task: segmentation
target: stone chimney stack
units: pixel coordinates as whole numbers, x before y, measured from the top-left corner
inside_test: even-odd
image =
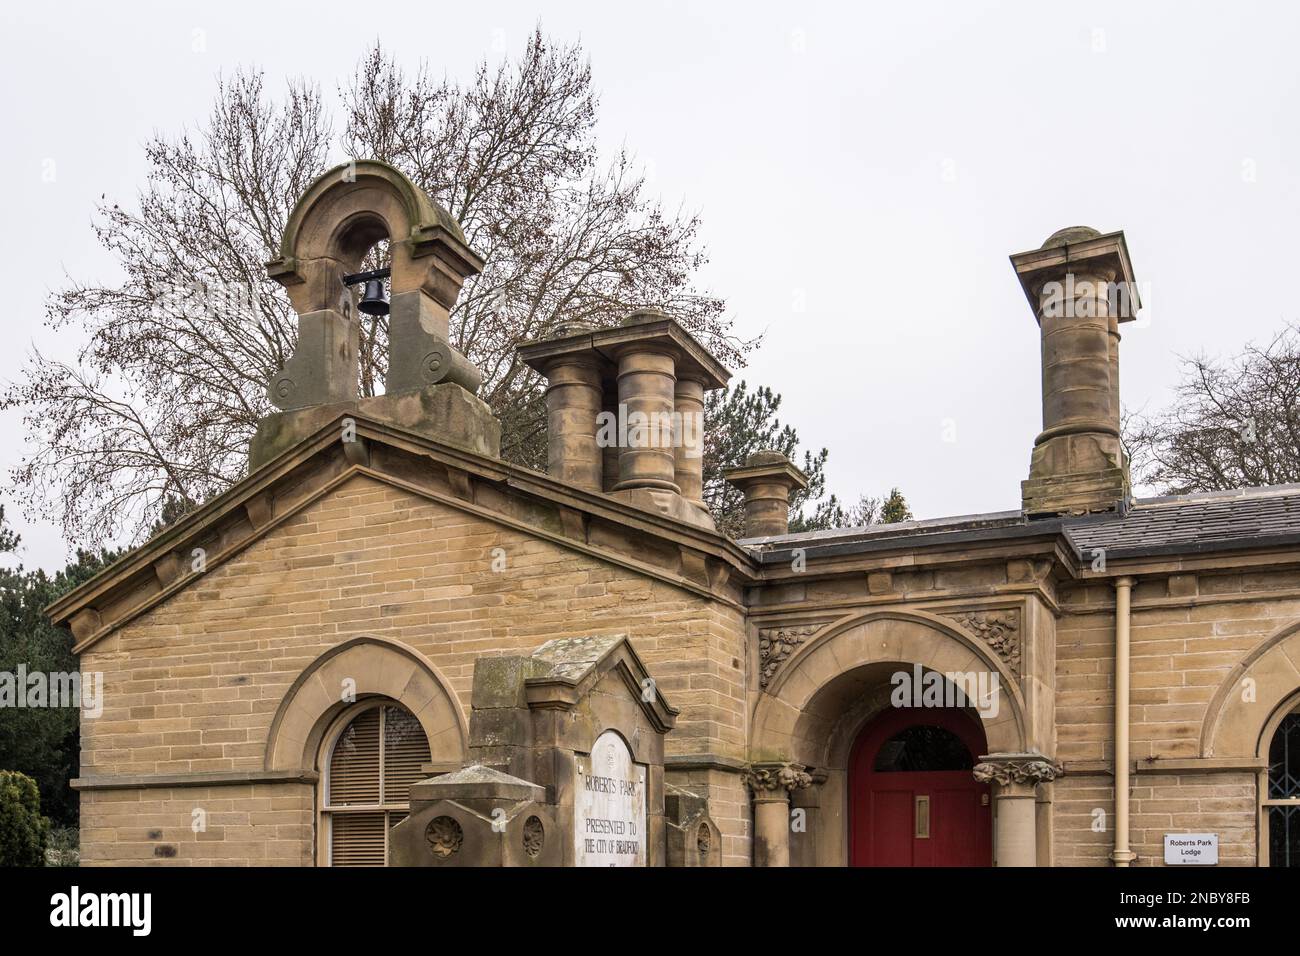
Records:
[[[743,493],[745,500],[745,518],[743,535],[745,539],[787,534],[789,529],[789,497],[795,489],[805,489],[808,484],[808,477],[782,453],[772,450],[762,450],[749,456],[744,465],[724,471],[724,478]]]
[[[702,498],[704,392],[725,386],[731,374],[670,316],[650,310],[631,315],[620,327],[598,330],[576,326],[565,327],[558,337],[528,344],[518,349],[522,360],[547,378],[548,432],[548,474],[589,491],[602,492],[702,527],[715,527]]]
[[[1134,319],[1139,306],[1135,279],[1122,231],[1104,235],[1089,227],[1072,227],[1055,232],[1039,249],[1010,256],[1038,324],[1041,336],[1043,429],[1035,441],[1029,478],[1022,483],[1022,510],[1028,515],[1075,514],[1115,510],[1130,493],[1129,472],[1120,442],[1119,323]]]

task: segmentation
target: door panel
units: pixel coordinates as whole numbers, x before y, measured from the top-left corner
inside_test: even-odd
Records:
[[[913,841],[910,826],[914,794],[910,789],[881,789],[872,792],[870,802],[871,810],[870,839],[867,843],[867,850],[872,854],[873,866],[913,866]],[[909,826],[900,826],[898,821],[909,821]]]

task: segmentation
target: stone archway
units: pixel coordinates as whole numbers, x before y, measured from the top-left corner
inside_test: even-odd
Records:
[[[1237,763],[1244,767],[1255,766],[1258,838],[1256,844],[1258,865],[1267,866],[1269,859],[1269,780],[1268,759],[1273,736],[1283,719],[1300,705],[1300,620],[1284,626],[1252,648],[1224,677],[1207,707],[1201,730],[1200,749],[1202,757]]]
[[[755,706],[750,759],[757,761],[787,761],[825,767],[830,752],[818,743],[825,743],[815,699],[835,691],[834,683],[861,668],[876,664],[916,664],[941,673],[982,670],[997,674],[1006,705],[997,715],[983,721],[991,752],[1013,752],[1025,749],[1029,739],[1024,717],[1025,705],[1017,680],[1003,661],[951,621],[927,613],[878,610],[848,617],[826,627],[794,654],[774,676]]]
[[[392,285],[394,295],[422,288],[438,298],[450,298],[453,305],[464,276],[452,277],[457,270],[471,274],[482,268],[483,262],[466,244],[465,236],[455,219],[398,169],[379,160],[362,160],[338,166],[322,174],[302,194],[288,218],[282,238],[279,258],[268,265],[269,275],[284,285],[298,314],[336,308],[340,292],[337,279],[347,272],[356,272],[367,249],[382,237],[392,243],[393,265]],[[442,260],[443,269],[429,268]]]
[[[1255,758],[1267,751],[1266,731],[1279,706],[1300,692],[1300,622],[1294,622],[1282,628],[1256,646],[1231,670],[1220,684],[1207,709],[1202,726],[1200,745],[1202,757],[1230,757]]]
[[[753,769],[749,782],[755,798],[755,856],[759,864],[782,865],[789,860],[789,809],[792,801],[816,814],[818,833],[811,839],[811,860],[806,853],[798,862],[841,865],[847,861],[848,790],[846,776],[850,750],[860,728],[889,705],[889,676],[901,666],[944,674],[982,673],[996,678],[999,694],[996,708],[983,708],[979,716],[993,761],[980,764],[976,771],[995,784],[1001,818],[1000,859],[1004,865],[1013,857],[1022,865],[1032,865],[1035,855],[1033,785],[1059,774],[1059,767],[1040,754],[1029,752],[1033,735],[1028,725],[1026,704],[1016,676],[996,654],[950,620],[917,611],[877,610],[842,619],[819,632],[776,672],[754,707],[750,753]],[[805,796],[814,780],[816,774],[818,797],[811,801]],[[1016,819],[1015,840],[1005,822]]]
[[[335,718],[354,702],[344,698],[345,689],[354,692],[354,700],[380,695],[401,704],[416,717],[428,738],[432,763],[460,766],[468,751],[468,731],[465,719],[453,693],[437,670],[418,652],[393,640],[362,636],[331,648],[306,667],[285,693],[269,729],[264,764],[267,770],[314,770],[323,736]]]

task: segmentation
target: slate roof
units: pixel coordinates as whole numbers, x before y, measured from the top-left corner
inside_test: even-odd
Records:
[[[1300,541],[1300,485],[1282,485],[1233,491],[1137,500],[1126,515],[1098,516],[1067,523],[1066,535],[1082,554],[1103,547],[1110,555],[1181,553],[1255,546],[1266,543],[1283,544]]]
[[[1063,533],[1081,560],[1090,559],[1096,548],[1105,549],[1109,557],[1189,553],[1273,545],[1300,544],[1300,483],[1228,491],[1132,500],[1125,513],[1059,518],[1026,519],[1018,510],[747,539],[740,543],[758,552],[762,562],[784,561],[791,548],[806,548],[810,557],[963,542]]]

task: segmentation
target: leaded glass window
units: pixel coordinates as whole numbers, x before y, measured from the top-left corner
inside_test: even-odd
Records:
[[[1278,727],[1270,744],[1267,791],[1265,803],[1266,823],[1268,830],[1269,865],[1275,867],[1300,867],[1300,711],[1286,715]]]

